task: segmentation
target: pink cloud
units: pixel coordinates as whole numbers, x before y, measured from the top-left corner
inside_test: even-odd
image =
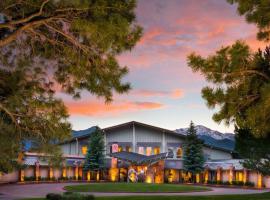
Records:
[[[95,116],[117,115],[126,112],[136,112],[144,110],[151,110],[160,109],[165,107],[165,105],[160,103],[155,102],[151,102],[129,101],[123,101],[113,102],[109,104],[106,104],[100,101],[88,101],[90,102],[81,101],[73,102],[75,101],[71,102],[67,102],[65,103],[68,108],[69,114],[74,115]]]
[[[140,89],[138,90],[134,90],[129,93],[132,95],[134,95],[144,97],[169,97],[174,99],[178,99],[183,97],[184,95],[184,93],[182,89],[175,89],[171,91],[166,91],[150,90],[144,89]]]

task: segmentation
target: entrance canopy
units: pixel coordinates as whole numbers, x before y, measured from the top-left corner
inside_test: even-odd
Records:
[[[159,161],[159,160],[163,160],[167,158],[172,156],[170,152],[163,153],[159,154],[153,155],[148,156],[132,152],[128,152],[122,151],[124,152],[119,152],[111,153],[110,156],[118,159],[124,161],[128,162],[135,165],[147,165],[155,163]]]

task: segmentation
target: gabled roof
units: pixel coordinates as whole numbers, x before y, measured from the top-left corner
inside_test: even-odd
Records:
[[[135,121],[132,121],[128,122],[117,125],[105,128],[102,130],[106,132],[107,131],[119,128],[127,126],[130,126],[135,125],[145,127],[150,129],[157,130],[163,132],[168,133],[185,138],[185,135],[177,133],[174,131],[167,129],[151,125]]]
[[[106,132],[114,129],[120,128],[122,127],[135,125],[144,127],[152,129],[175,135],[184,139],[185,137],[186,139],[186,135],[167,129],[151,125],[135,121],[132,121],[128,122],[120,124],[113,126],[108,127],[103,129],[102,130]],[[213,149],[223,151],[230,153],[234,153],[230,150],[225,148],[219,147],[213,145],[207,144],[204,143],[204,146]]]

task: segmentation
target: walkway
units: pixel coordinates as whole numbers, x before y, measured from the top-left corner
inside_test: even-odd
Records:
[[[0,185],[0,200],[11,200],[23,198],[27,198],[44,197],[48,193],[60,193],[64,192],[63,187],[68,185],[83,184],[88,184],[86,183],[53,183],[51,184],[30,184],[20,185],[16,184],[12,185]],[[269,192],[270,190],[257,190],[247,189],[225,188],[221,188],[211,187],[212,191],[199,192],[183,193],[94,193],[90,193],[96,196],[152,196],[154,195],[159,196],[163,195],[164,196],[181,196],[185,195],[191,196],[214,195],[238,194],[247,194],[258,193]],[[91,194],[89,193],[83,193],[86,194]]]

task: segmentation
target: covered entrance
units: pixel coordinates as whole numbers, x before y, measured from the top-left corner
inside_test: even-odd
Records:
[[[148,156],[132,152],[114,152],[116,153],[111,153],[110,156],[114,159],[118,159],[118,161],[120,161],[118,165],[118,172],[123,171],[123,168],[126,169],[126,181],[129,182],[136,182],[157,183],[163,183],[164,181],[164,159],[165,159],[171,156],[170,153],[164,153],[153,155]]]

